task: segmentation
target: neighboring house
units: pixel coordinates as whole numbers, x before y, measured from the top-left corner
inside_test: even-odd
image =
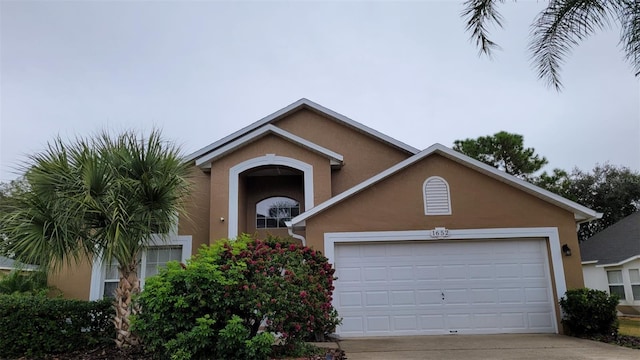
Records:
[[[0,276],[8,274],[13,270],[28,271],[33,271],[37,270],[37,266],[33,265],[23,264],[15,261],[15,260],[2,256],[0,256]]]
[[[557,303],[568,288],[583,287],[576,224],[598,218],[600,214],[438,144],[421,151],[304,98],[190,155],[195,189],[189,203],[189,221],[181,219],[173,241],[156,247],[142,254],[141,278],[154,274],[158,266],[172,259],[185,260],[202,245],[243,234],[290,236],[324,253],[336,269],[334,304],[344,322],[336,331],[343,337],[430,334],[527,333],[559,333],[560,311]],[[118,278],[115,266],[97,262],[61,274],[54,284],[68,296],[95,300],[109,294]],[[573,255],[563,254],[563,247],[573,249]]]
[[[640,315],[640,212],[635,212],[593,236],[580,244],[585,287],[606,291],[612,294],[617,294],[620,298],[620,304],[618,308],[623,314]]]

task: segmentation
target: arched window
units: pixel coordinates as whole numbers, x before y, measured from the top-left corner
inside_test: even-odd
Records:
[[[300,207],[299,202],[293,199],[285,197],[271,197],[261,201],[256,204],[256,228],[286,228],[285,221],[289,221],[300,213]]]
[[[436,176],[431,176],[423,183],[423,190],[425,215],[451,215],[451,207],[449,187],[448,183],[443,178]]]

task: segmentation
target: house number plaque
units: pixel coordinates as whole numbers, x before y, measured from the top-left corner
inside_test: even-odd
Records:
[[[443,227],[437,227],[432,230],[431,231],[431,237],[441,239],[449,236],[449,230]]]

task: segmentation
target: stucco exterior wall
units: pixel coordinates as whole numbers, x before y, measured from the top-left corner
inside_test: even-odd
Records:
[[[385,231],[424,230],[442,227],[453,229],[509,228],[528,227],[557,227],[561,243],[570,245],[574,256],[563,257],[564,272],[568,288],[578,288],[583,286],[579,249],[573,214],[483,174],[477,172],[439,155],[432,155],[410,167],[307,220],[306,235],[307,244],[317,249],[324,250],[324,232]],[[451,200],[452,214],[447,216],[425,216],[424,209],[422,186],[425,180],[431,176],[441,176],[449,183]]]
[[[276,122],[275,126],[343,155],[344,159],[344,165],[340,170],[332,172],[331,185],[331,195],[334,196],[377,174],[412,155],[402,150],[398,149],[362,133],[356,130],[308,110],[301,110]]]
[[[210,183],[211,179],[210,174],[206,173],[194,166],[191,170],[190,175],[190,179],[193,185],[191,193],[189,197],[185,202],[185,208],[187,215],[179,217],[178,230],[178,235],[191,235],[193,240],[192,250],[192,254],[195,254],[201,245],[209,243],[209,219],[210,195],[211,187]]]
[[[228,225],[226,221],[221,222],[220,218],[229,219],[229,174],[232,167],[245,161],[270,154],[292,158],[313,166],[313,182],[314,204],[318,204],[331,198],[331,171],[329,159],[323,156],[274,135],[268,135],[213,162],[211,170],[211,178],[210,227],[209,242],[212,243],[219,239],[228,237]],[[244,206],[245,202],[240,195],[238,211],[241,217],[246,218],[241,214],[246,214],[248,209]],[[246,231],[246,227],[239,227],[239,233]]]
[[[54,287],[61,292],[64,298],[72,299],[89,300],[90,285],[91,279],[91,272],[92,268],[90,258],[82,261],[77,265],[67,266],[63,266],[59,272],[48,274],[48,285]],[[54,289],[54,294],[56,293]]]
[[[625,306],[633,306],[637,308],[637,311],[640,311],[640,300],[634,300],[632,290],[629,272],[630,269],[640,269],[640,259],[636,259],[628,262],[620,266],[602,267],[596,267],[596,264],[588,264],[582,266],[584,277],[585,286],[589,288],[605,291],[609,294],[609,286],[607,274],[607,271],[614,270],[621,270],[626,300],[620,300],[620,305]]]

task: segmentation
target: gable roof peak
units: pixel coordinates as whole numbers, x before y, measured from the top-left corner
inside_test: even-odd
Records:
[[[306,98],[302,98],[287,106],[221,139],[186,156],[186,161],[193,161],[231,142],[267,124],[272,124],[284,117],[292,113],[303,109],[307,109],[338,122],[355,129],[360,132],[370,136],[413,155],[419,152],[419,150],[400,141],[379,132],[367,126],[312,101]]]

